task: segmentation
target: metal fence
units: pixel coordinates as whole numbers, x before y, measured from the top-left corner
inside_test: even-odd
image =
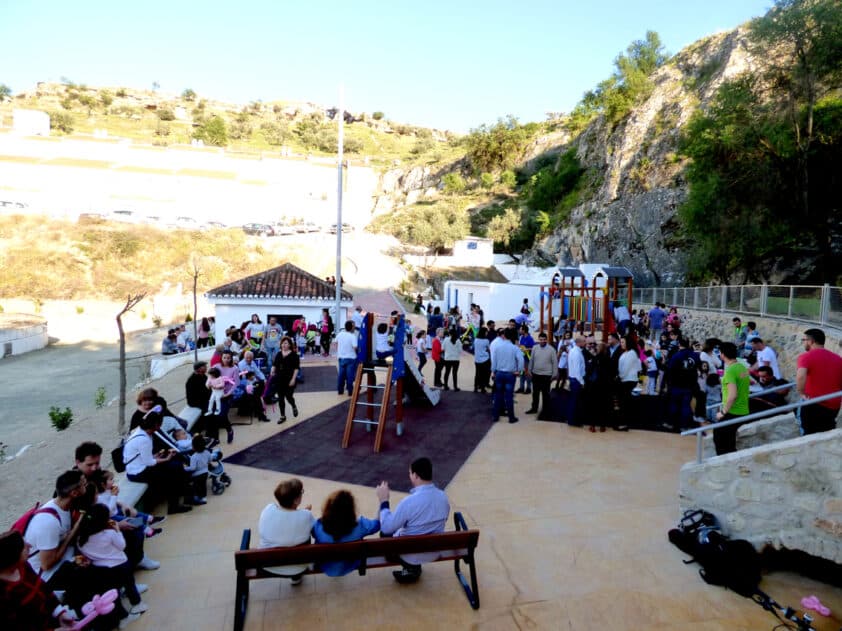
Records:
[[[784,318],[838,328],[842,328],[842,287],[826,285],[819,286],[759,285],[653,288],[633,288],[633,303],[637,305],[651,305],[658,302],[690,309]]]

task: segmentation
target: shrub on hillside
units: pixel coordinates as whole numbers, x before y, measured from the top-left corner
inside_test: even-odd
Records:
[[[68,112],[53,111],[49,113],[50,127],[53,130],[59,131],[66,134],[69,134],[73,132],[74,124],[73,116]]]
[[[464,179],[458,172],[452,172],[445,175],[442,179],[444,192],[448,194],[455,194],[463,192],[467,186]]]
[[[171,121],[175,120],[175,115],[173,111],[168,108],[159,108],[157,111],[157,115],[160,121]]]

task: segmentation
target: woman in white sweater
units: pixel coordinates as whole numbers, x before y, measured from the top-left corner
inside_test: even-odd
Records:
[[[461,345],[459,338],[458,329],[452,329],[449,337],[442,342],[442,347],[445,371],[443,380],[444,384],[443,389],[448,390],[448,382],[451,372],[453,376],[453,391],[460,391],[457,381],[459,364],[461,353]]]
[[[629,422],[632,415],[632,392],[638,384],[638,378],[641,368],[641,364],[635,341],[633,336],[627,336],[620,339],[622,353],[619,359],[618,368],[618,374],[620,382],[620,415],[623,420],[615,429],[623,431],[628,430]]]

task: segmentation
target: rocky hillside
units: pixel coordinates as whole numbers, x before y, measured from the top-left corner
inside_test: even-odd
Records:
[[[681,51],[652,76],[655,86],[652,94],[613,129],[599,117],[571,142],[548,147],[546,151],[559,151],[574,147],[582,165],[597,172],[596,187],[589,199],[572,210],[569,221],[551,235],[536,243],[528,258],[567,265],[576,265],[583,262],[602,262],[628,266],[639,284],[672,284],[682,281],[686,264],[676,211],[687,195],[687,186],[682,176],[684,165],[676,153],[681,130],[695,110],[707,104],[722,81],[751,69],[753,62],[747,50],[745,30],[738,29],[701,40]]]

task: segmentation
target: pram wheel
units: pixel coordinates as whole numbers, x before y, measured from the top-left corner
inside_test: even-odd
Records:
[[[230,486],[232,482],[231,478],[228,475],[224,473],[220,476],[220,482],[226,487]]]
[[[212,483],[212,491],[214,495],[220,495],[224,493],[225,489],[225,485],[217,480]]]

